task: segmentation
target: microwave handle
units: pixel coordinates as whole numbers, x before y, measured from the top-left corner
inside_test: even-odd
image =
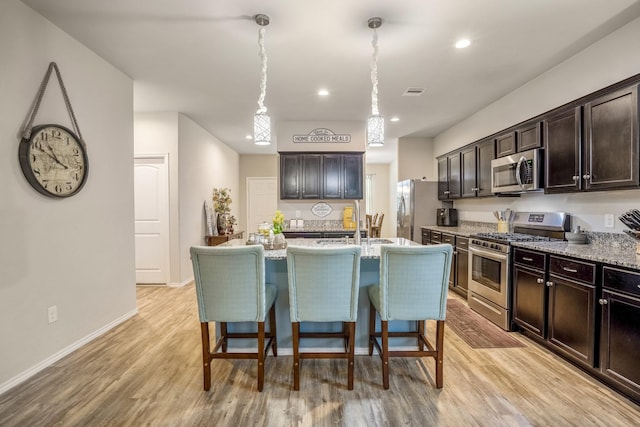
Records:
[[[516,177],[516,180],[519,186],[524,190],[525,188],[522,182],[521,175],[521,169],[522,163],[527,159],[523,156],[522,155],[517,164],[515,173]]]

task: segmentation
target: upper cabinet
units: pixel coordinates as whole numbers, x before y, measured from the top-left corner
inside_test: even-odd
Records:
[[[495,143],[493,138],[489,138],[461,151],[461,181],[462,185],[461,196],[463,198],[488,196],[492,196],[491,187],[491,162],[495,157]]]
[[[363,153],[281,153],[280,158],[280,199],[363,199]]]
[[[539,120],[535,120],[516,129],[516,138],[517,152],[521,152],[542,147],[543,143],[541,129],[542,124]]]
[[[456,152],[438,160],[438,199],[445,200],[457,199],[461,197],[461,156],[460,152]]]
[[[545,189],[547,193],[589,190],[628,188],[636,188],[639,184],[639,156],[637,84],[599,97],[580,106],[552,113],[544,120],[545,158]]]
[[[501,157],[513,154],[516,152],[516,131],[510,131],[498,136],[497,136],[495,141],[496,147],[496,156]]]

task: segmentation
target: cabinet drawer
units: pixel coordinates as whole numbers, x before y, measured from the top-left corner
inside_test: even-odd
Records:
[[[559,257],[551,255],[550,258],[549,273],[590,284],[595,284],[596,265],[594,264]]]
[[[536,269],[543,270],[545,269],[545,254],[536,252],[529,251],[518,248],[516,248],[514,254],[514,262],[521,265]]]
[[[635,296],[640,297],[640,273],[633,272],[605,266],[603,269],[603,287],[627,293]]]
[[[455,237],[454,235],[446,234],[442,234],[442,243],[447,243],[453,245],[451,246],[455,246]]]
[[[442,233],[433,231],[431,231],[431,241],[433,244],[437,244],[442,243]]]
[[[455,244],[456,248],[461,249],[468,249],[468,238],[464,237],[456,236],[455,241],[456,242]]]

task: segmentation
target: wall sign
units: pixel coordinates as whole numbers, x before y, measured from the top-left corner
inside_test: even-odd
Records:
[[[337,134],[331,130],[326,128],[316,128],[311,131],[306,135],[293,135],[292,139],[294,143],[347,143],[351,142],[351,134]]]
[[[311,212],[316,216],[321,218],[325,217],[331,213],[332,211],[332,207],[328,204],[323,202],[319,202],[319,203],[314,204],[311,209]]]

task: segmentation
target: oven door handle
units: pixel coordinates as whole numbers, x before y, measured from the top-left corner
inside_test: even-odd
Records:
[[[498,261],[506,261],[508,257],[507,254],[502,254],[481,250],[471,246],[470,248],[469,246],[469,251],[473,254],[480,256]]]

